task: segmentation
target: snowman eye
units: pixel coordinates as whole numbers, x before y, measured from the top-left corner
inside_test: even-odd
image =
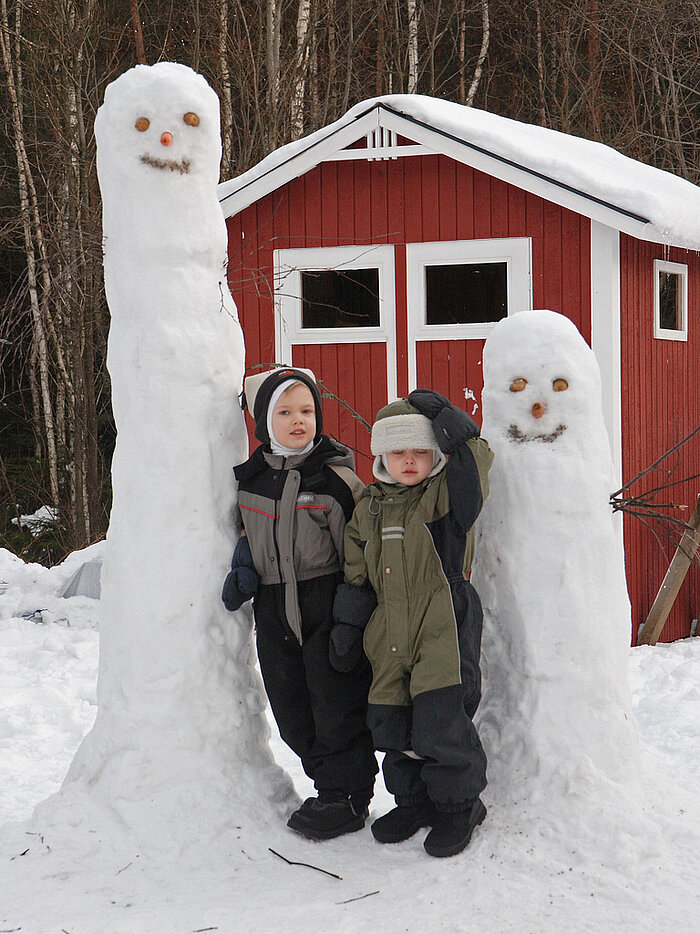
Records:
[[[183,119],[184,123],[190,126],[195,127],[199,125],[200,119],[196,113],[192,112],[188,112],[184,114]]]
[[[135,123],[135,128],[140,132],[144,132],[148,129],[150,125],[150,121],[144,117],[140,117]]]
[[[566,379],[558,378],[553,381],[552,385],[554,392],[559,392],[567,390],[569,385]]]
[[[523,378],[518,378],[511,383],[510,388],[510,392],[520,392],[524,390],[527,385],[527,381]]]

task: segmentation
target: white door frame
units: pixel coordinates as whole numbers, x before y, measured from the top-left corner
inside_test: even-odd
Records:
[[[495,326],[496,322],[438,325],[427,325],[426,317],[425,267],[431,265],[453,265],[486,262],[505,262],[507,266],[507,299],[509,315],[532,307],[532,280],[531,237],[476,239],[406,244],[408,325],[408,369],[409,391],[416,388],[417,372],[417,341],[486,339]]]
[[[397,397],[397,367],[394,245],[357,245],[347,246],[274,250],[275,331],[276,362],[292,364],[292,346],[300,344],[385,343],[386,349],[388,402]],[[301,272],[346,269],[377,268],[379,273],[379,327],[302,328]]]

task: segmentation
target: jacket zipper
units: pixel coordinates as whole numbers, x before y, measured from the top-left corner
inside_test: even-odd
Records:
[[[273,520],[273,542],[276,556],[278,575],[280,579],[280,604],[279,609],[287,629],[292,631],[286,616],[285,605],[285,592],[286,584],[282,575],[282,570],[281,559],[277,536],[278,524],[281,513],[281,493],[284,487],[286,480],[286,471],[282,467],[277,482],[275,492],[275,517]]]

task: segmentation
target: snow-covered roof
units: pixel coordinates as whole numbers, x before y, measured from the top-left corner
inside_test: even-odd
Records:
[[[415,141],[428,150],[444,154],[641,239],[700,250],[700,188],[684,179],[630,158],[605,145],[535,125],[527,124],[456,103],[420,95],[390,95],[366,100],[354,106],[339,120],[305,137],[277,149],[250,170],[218,187],[219,198],[226,217],[234,214],[339,152],[375,129],[385,128]]]

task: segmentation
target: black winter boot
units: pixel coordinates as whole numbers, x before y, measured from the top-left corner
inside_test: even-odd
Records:
[[[379,843],[396,843],[407,839],[414,835],[420,828],[432,825],[436,813],[433,803],[427,799],[417,804],[408,806],[398,806],[373,822],[371,829],[373,835]]]
[[[328,791],[320,790],[318,797],[306,799],[302,806],[290,816],[286,826],[310,839],[319,840],[330,839],[344,834],[362,830],[368,813],[366,805],[361,808],[353,804],[347,794],[340,791]]]
[[[473,800],[467,810],[451,813],[437,812],[432,829],[424,841],[424,848],[429,855],[436,857],[448,857],[459,853],[468,845],[475,827],[484,821],[487,811],[481,800],[478,798]]]

